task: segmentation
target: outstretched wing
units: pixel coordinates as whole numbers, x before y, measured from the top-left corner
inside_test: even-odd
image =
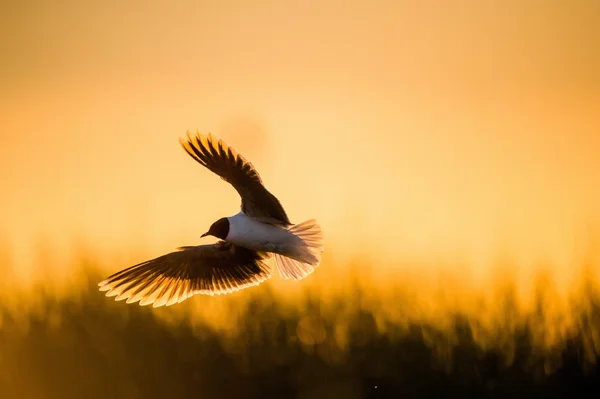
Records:
[[[278,224],[291,225],[287,215],[277,198],[270,193],[264,186],[258,173],[251,163],[247,161],[231,147],[219,139],[214,138],[211,134],[205,135],[197,133],[192,137],[188,131],[186,139],[180,139],[180,143],[186,152],[198,162],[232,185],[241,197],[241,209],[247,215],[264,222]]]
[[[267,255],[243,248],[224,241],[213,244],[178,248],[179,250],[133,266],[116,273],[99,283],[100,291],[107,291],[106,296],[110,297],[115,296],[117,301],[127,299],[126,303],[134,303],[139,301],[141,306],[152,304],[157,307],[181,302],[195,294],[225,294],[259,284],[270,277],[271,273],[270,267],[265,263]]]

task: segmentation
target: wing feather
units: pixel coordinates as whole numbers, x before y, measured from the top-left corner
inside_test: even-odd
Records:
[[[187,138],[179,140],[183,148],[192,158],[227,182],[231,184],[241,197],[241,208],[244,213],[261,221],[276,224],[291,225],[288,216],[277,198],[268,191],[263,184],[258,172],[251,163],[220,139],[216,139],[212,134],[205,135],[197,133],[193,136],[187,131]]]
[[[130,267],[113,274],[98,284],[100,291],[106,291],[106,296],[113,297],[118,301],[124,300],[128,303],[138,302],[142,306],[151,304],[155,307],[179,303],[195,294],[220,295],[229,293],[262,283],[271,276],[270,267],[266,264],[267,254],[260,253],[243,248],[224,241],[215,244],[183,247],[176,251]]]

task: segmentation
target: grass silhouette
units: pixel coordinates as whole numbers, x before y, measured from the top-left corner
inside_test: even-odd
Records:
[[[480,328],[478,320],[469,315],[457,313],[447,315],[451,322],[444,325],[424,320],[399,323],[384,319],[360,305],[361,298],[369,294],[357,287],[350,298],[339,296],[330,301],[326,313],[319,295],[307,293],[296,307],[279,300],[268,285],[243,294],[245,305],[235,311],[237,300],[230,300],[222,311],[225,318],[230,316],[236,332],[228,334],[191,314],[213,297],[195,297],[174,308],[155,309],[117,302],[104,297],[95,287],[101,276],[89,267],[89,285],[73,287],[70,295],[55,295],[43,286],[35,287],[33,294],[18,296],[12,306],[0,305],[0,390],[3,398],[276,398],[297,397],[301,398],[468,397],[595,397],[600,391],[600,381],[597,364],[600,347],[600,297],[590,282],[577,301],[572,301],[569,312],[575,327],[562,337],[543,345],[547,323],[543,291],[537,291],[537,304],[533,312],[524,315],[508,291],[493,328]],[[402,308],[408,306],[406,297],[399,293],[396,299],[385,306]],[[161,317],[177,313],[170,319]],[[489,337],[482,340],[482,331]]]

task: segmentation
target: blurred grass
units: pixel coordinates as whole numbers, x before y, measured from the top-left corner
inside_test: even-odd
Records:
[[[67,293],[58,294],[42,283],[27,291],[13,290],[0,305],[0,397],[5,398],[201,398],[296,397],[301,398],[458,397],[576,397],[600,392],[600,380],[597,365],[600,352],[600,297],[593,277],[584,274],[578,293],[561,312],[552,312],[551,285],[543,278],[537,282],[532,309],[524,310],[511,286],[494,298],[494,310],[481,305],[468,312],[446,310],[443,317],[417,317],[415,297],[399,288],[386,296],[359,283],[355,269],[348,272],[356,277],[347,289],[327,298],[306,287],[292,301],[283,299],[268,283],[227,297],[195,297],[175,307],[155,309],[113,301],[95,289],[101,277],[94,265],[84,261],[78,268],[85,283],[72,283]],[[227,323],[210,323],[217,315]]]

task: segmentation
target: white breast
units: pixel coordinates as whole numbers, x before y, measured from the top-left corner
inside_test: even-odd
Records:
[[[228,218],[230,225],[229,231],[226,240],[240,246],[253,250],[271,252],[284,252],[291,245],[293,245],[298,238],[289,232],[285,228],[259,222],[241,212]]]

